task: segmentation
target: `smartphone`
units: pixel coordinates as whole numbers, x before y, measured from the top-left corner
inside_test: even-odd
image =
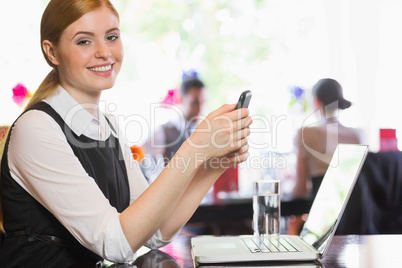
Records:
[[[248,108],[252,94],[250,90],[243,91],[239,98],[236,108],[237,109],[244,108]]]

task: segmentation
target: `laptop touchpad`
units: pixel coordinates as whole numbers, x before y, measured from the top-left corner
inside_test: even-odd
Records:
[[[202,248],[205,249],[233,249],[237,248],[236,243],[226,242],[222,242],[224,243],[207,243],[202,245]]]

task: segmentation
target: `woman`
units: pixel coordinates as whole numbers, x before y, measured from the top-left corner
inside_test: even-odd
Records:
[[[123,132],[112,117],[107,119],[97,108],[102,91],[113,86],[123,60],[123,52],[119,28],[119,15],[108,0],[51,0],[44,12],[41,23],[41,46],[46,60],[53,69],[38,88],[23,114],[17,119],[10,132],[2,159],[0,189],[4,219],[5,239],[0,252],[0,262],[3,267],[67,267],[75,264],[92,263],[105,259],[116,262],[129,262],[136,258],[135,253],[143,244],[154,249],[170,242],[191,216],[213,183],[226,168],[244,161],[248,155],[247,137],[251,120],[246,109],[234,111],[235,105],[225,105],[208,115],[178,151],[161,174],[149,187],[125,143]],[[217,166],[216,159],[226,164]]]
[[[316,126],[300,128],[296,138],[297,150],[296,183],[294,189],[294,196],[314,199],[330,161],[338,143],[349,143],[358,144],[363,142],[362,134],[361,130],[344,126],[339,122],[337,117],[340,109],[344,110],[351,106],[351,102],[347,100],[343,97],[343,91],[341,85],[334,79],[326,78],[318,81],[313,87],[314,104],[319,111],[319,122]]]

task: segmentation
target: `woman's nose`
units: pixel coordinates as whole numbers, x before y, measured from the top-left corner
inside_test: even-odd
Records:
[[[111,52],[106,42],[103,41],[98,43],[96,52],[95,57],[100,58],[107,59],[111,56]]]

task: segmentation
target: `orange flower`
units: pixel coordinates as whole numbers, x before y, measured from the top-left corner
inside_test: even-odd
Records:
[[[144,158],[145,154],[145,152],[144,148],[140,147],[136,145],[132,145],[130,148],[132,153],[133,153],[133,156],[134,160],[139,161],[140,161]]]

